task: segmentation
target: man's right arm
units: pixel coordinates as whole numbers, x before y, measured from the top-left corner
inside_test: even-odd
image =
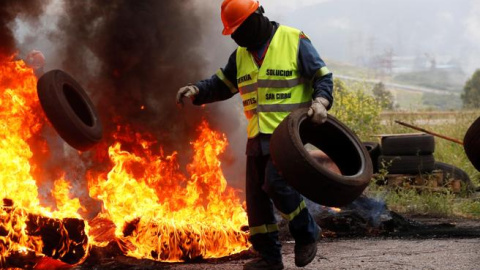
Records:
[[[238,90],[236,78],[237,74],[236,57],[236,51],[234,51],[229,58],[229,60],[225,68],[221,69],[214,75],[209,79],[200,81],[195,84],[199,88],[199,93],[195,96],[193,100],[193,104],[198,105],[224,100],[230,98],[238,92]]]

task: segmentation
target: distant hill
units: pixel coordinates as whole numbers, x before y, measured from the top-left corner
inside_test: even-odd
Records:
[[[383,53],[387,50],[392,50],[394,56],[404,56],[413,57],[427,54],[431,56],[451,56],[452,60],[458,61],[462,68],[468,72],[472,72],[475,67],[480,67],[480,49],[477,42],[472,39],[471,28],[466,27],[470,19],[475,16],[472,7],[479,1],[473,0],[338,0],[333,0],[278,14],[270,14],[274,20],[302,29],[312,40],[322,57],[353,63],[359,65],[367,65],[372,58]]]

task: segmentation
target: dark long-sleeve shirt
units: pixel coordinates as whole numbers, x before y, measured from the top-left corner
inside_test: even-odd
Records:
[[[312,99],[322,97],[328,100],[330,104],[327,109],[331,107],[333,100],[332,89],[333,91],[333,82],[332,75],[326,68],[325,64],[307,36],[302,33],[300,36],[298,59],[299,71],[302,77],[306,78],[312,81],[313,92]],[[209,79],[199,81],[195,84],[200,90],[193,100],[193,104],[200,105],[228,99],[238,93],[237,76],[236,49],[230,56],[227,65],[216,74]],[[247,155],[264,155],[270,153],[268,151],[270,135],[266,134],[261,134],[258,136],[248,140],[247,147]],[[259,66],[263,63],[263,58],[270,42],[267,42],[263,47],[255,51],[250,51],[254,56],[254,58]],[[278,28],[278,23],[272,22],[274,26],[271,39]]]

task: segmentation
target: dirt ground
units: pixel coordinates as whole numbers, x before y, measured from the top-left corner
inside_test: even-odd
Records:
[[[313,262],[305,268],[298,268],[294,266],[294,241],[283,241],[283,258],[285,269],[383,269],[426,269],[480,270],[480,220],[471,220],[445,219],[422,217],[413,218],[425,225],[441,225],[427,230],[421,230],[408,234],[400,234],[384,237],[324,238],[318,243],[319,252]],[[206,269],[221,270],[242,270],[244,263],[251,259],[251,253],[247,253],[220,259],[190,263],[169,264],[123,257],[110,258],[103,261],[101,265],[90,266],[86,265],[75,268],[76,270],[93,269],[108,269],[151,270],[155,269],[188,270]]]
[[[449,269],[456,270],[465,269],[472,270],[480,269],[480,239],[423,239],[419,240],[411,239],[352,239],[348,240],[332,240],[320,242],[318,246],[319,250],[317,256],[311,264],[304,268],[298,268],[294,266],[293,243],[284,243],[283,249],[285,269],[401,269]],[[217,264],[197,264],[175,265],[170,268],[175,270],[212,269],[240,270],[245,260],[237,260],[239,261],[224,262]]]
[[[417,221],[430,225],[441,224],[450,224],[455,226],[450,235],[445,233],[439,238],[433,234],[396,237],[357,238],[353,239],[324,239],[319,242],[317,256],[311,264],[304,268],[297,268],[294,264],[293,241],[284,241],[282,252],[285,269],[370,269],[419,269],[426,270],[430,269],[467,270],[480,270],[480,220],[456,219],[446,219],[423,217],[411,217]],[[171,269],[179,270],[208,269],[217,269],[240,270],[247,260],[234,260],[217,264],[199,264],[173,265]]]

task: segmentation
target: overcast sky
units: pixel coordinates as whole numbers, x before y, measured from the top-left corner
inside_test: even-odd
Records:
[[[299,1],[277,0],[263,0],[262,3],[271,19],[302,29],[310,36],[323,57],[337,60],[348,61],[363,54],[368,54],[372,50],[378,54],[391,48],[396,56],[414,56],[427,54],[442,57],[450,56],[454,60],[461,61],[464,68],[470,70],[480,68],[480,0],[474,0],[307,0]]]
[[[380,54],[387,50],[393,50],[395,56],[406,57],[413,57],[426,54],[445,59],[450,59],[461,63],[463,69],[469,74],[480,67],[480,0],[287,0],[263,0],[259,2],[265,7],[266,15],[272,20],[301,29],[311,38],[315,46],[325,60],[352,62],[372,54]],[[191,44],[201,47],[213,69],[224,65],[235,45],[231,39],[220,34],[222,27],[220,17],[220,6],[223,0],[192,0],[198,13],[206,19],[200,31],[204,32],[204,39]],[[55,0],[49,10],[50,14],[42,20],[47,25],[55,21],[55,16],[60,10],[59,0]],[[43,46],[45,50],[52,50],[52,46]],[[212,51],[212,43],[217,48]],[[177,27],[181,30],[181,26],[171,26]],[[37,29],[32,33],[38,33]]]

